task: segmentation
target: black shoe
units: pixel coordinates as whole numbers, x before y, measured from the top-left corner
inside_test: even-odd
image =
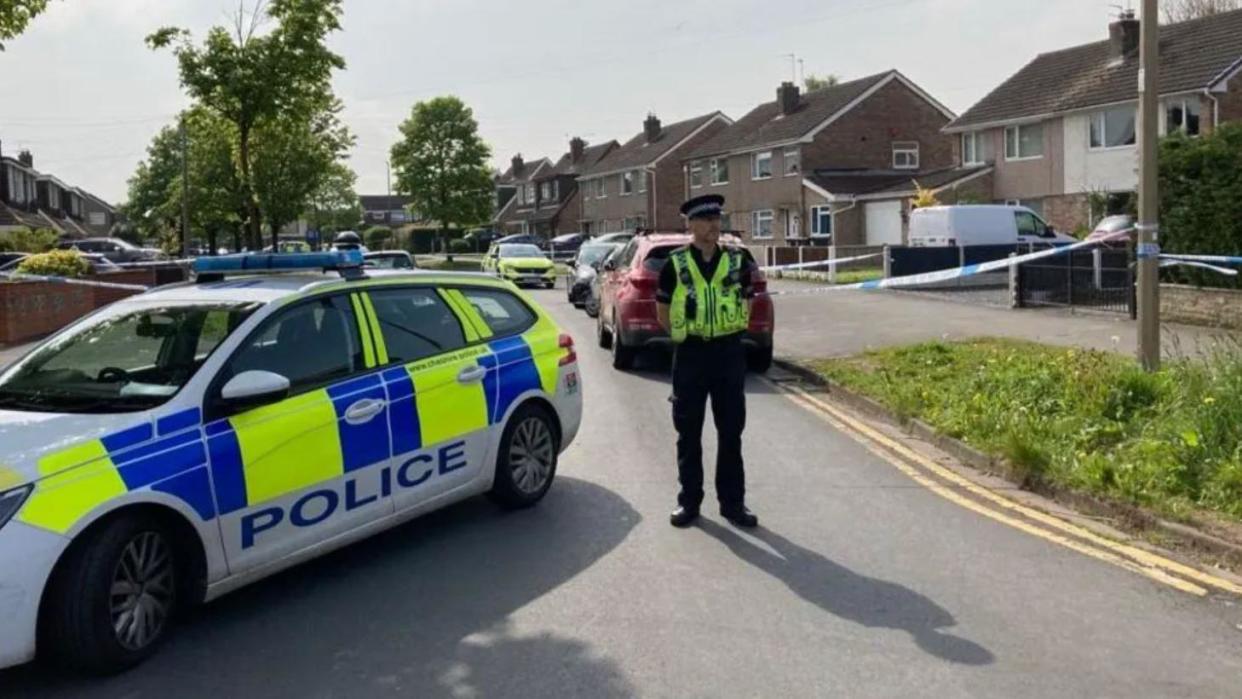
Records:
[[[758,517],[743,506],[721,508],[721,515],[733,525],[740,528],[755,528],[758,524]]]
[[[670,514],[670,523],[675,527],[684,528],[689,526],[699,517],[700,513],[698,508],[690,508],[683,506],[679,506]]]

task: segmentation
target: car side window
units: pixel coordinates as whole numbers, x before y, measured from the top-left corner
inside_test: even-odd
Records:
[[[321,298],[286,309],[264,324],[257,333],[252,335],[232,358],[222,374],[225,381],[245,371],[260,370],[276,373],[290,379],[291,394],[302,393],[350,376],[363,368],[361,347],[357,331],[357,324],[347,301],[343,296]]]
[[[1017,230],[1019,235],[1038,235],[1037,221],[1032,213],[1023,211],[1019,211],[1015,213],[1017,225]]]
[[[463,347],[466,343],[460,321],[434,290],[421,288],[373,291],[369,294],[380,328],[390,362],[405,364]]]
[[[500,337],[522,333],[534,324],[536,318],[530,308],[515,296],[505,291],[479,288],[465,288],[460,291],[477,311],[496,337]]]
[[[631,240],[622,250],[615,255],[615,269],[624,269],[630,266],[637,250],[637,240]]]

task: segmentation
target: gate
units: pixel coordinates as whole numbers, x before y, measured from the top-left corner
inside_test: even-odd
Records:
[[[1129,314],[1131,318],[1136,318],[1135,277],[1132,252],[1126,248],[1095,248],[1076,251],[1019,265],[1017,269],[1015,301],[1019,307],[1084,307]]]

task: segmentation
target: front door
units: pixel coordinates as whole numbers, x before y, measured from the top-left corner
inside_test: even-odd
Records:
[[[230,572],[238,574],[332,538],[393,512],[393,499],[384,496],[385,485],[378,466],[390,460],[387,398],[376,367],[377,360],[348,295],[312,299],[282,310],[262,324],[232,357],[211,389],[206,408],[210,420],[206,427],[213,483]],[[289,398],[232,415],[223,414],[215,398],[228,378],[249,370],[272,371],[288,378],[292,384]]]

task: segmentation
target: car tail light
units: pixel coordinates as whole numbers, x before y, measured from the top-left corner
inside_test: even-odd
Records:
[[[658,276],[637,273],[629,275],[628,281],[635,290],[644,295],[649,294],[655,294],[658,284]]]
[[[751,280],[751,288],[755,294],[763,294],[767,293],[767,283],[766,278],[757,276]]]
[[[566,350],[566,354],[559,361],[558,366],[563,366],[577,362],[577,357],[573,339],[571,335],[562,333],[559,337],[559,348]]]

